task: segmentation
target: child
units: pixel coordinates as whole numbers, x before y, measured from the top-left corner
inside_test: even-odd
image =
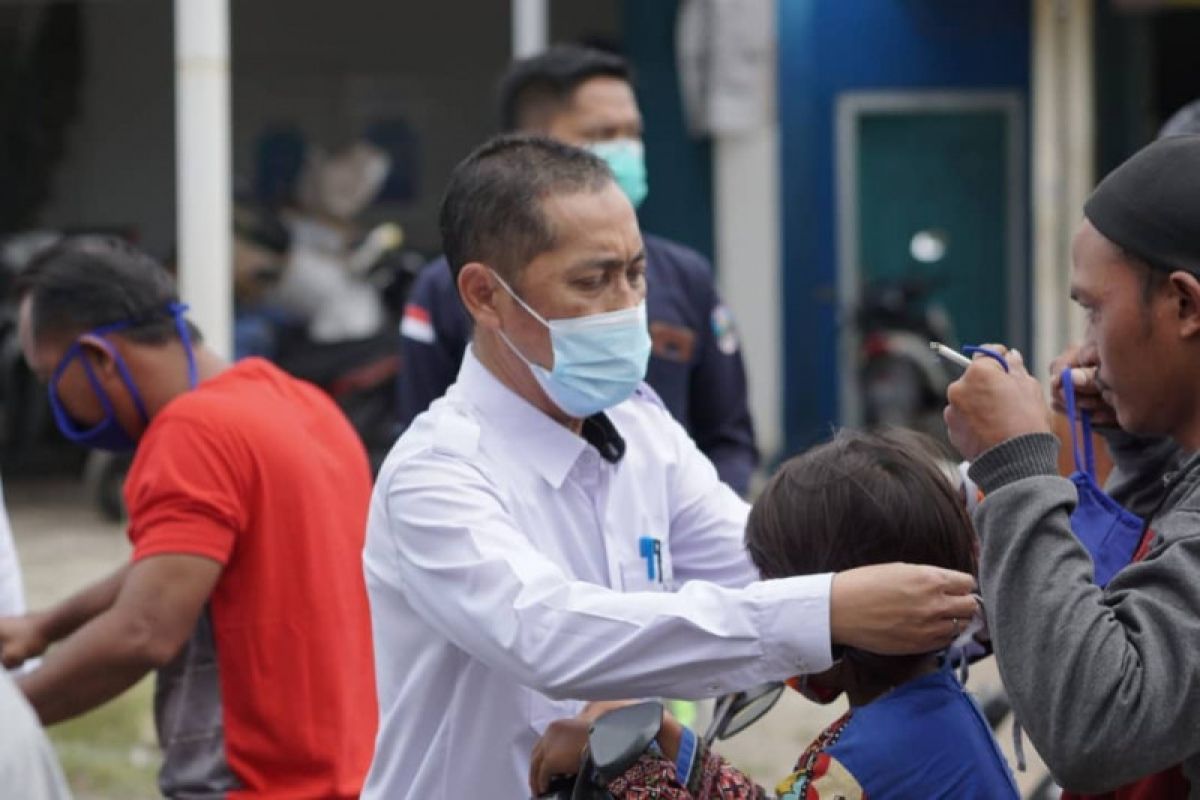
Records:
[[[975,536],[961,498],[934,461],[929,443],[916,436],[899,432],[879,434],[843,431],[833,440],[783,464],[749,514],[746,536],[747,551],[765,579],[839,571],[865,565],[897,561],[927,564],[974,573],[976,566]],[[776,790],[779,800],[918,798],[992,799],[1020,797],[1016,786],[982,714],[937,653],[904,657],[884,656],[846,648],[828,671],[788,682],[815,703],[829,703],[845,692],[851,709],[816,738]],[[663,755],[647,755],[608,787],[614,798],[632,800],[764,800],[768,794],[714,753],[699,751],[684,770],[675,767],[684,730],[668,713],[658,742]],[[535,752],[535,785],[562,764],[578,763],[580,725],[553,728]]]

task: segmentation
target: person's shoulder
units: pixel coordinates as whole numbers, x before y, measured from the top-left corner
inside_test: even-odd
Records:
[[[423,491],[429,488],[451,484],[462,487],[492,485],[498,471],[487,447],[488,434],[481,420],[469,405],[456,402],[443,396],[427,410],[417,416],[396,442],[381,467],[377,481],[377,491]]]
[[[414,282],[412,292],[414,296],[419,295],[428,297],[433,296],[439,297],[449,294],[453,295],[456,290],[454,285],[453,276],[447,260],[444,255],[440,255],[429,262],[420,270]]]
[[[605,411],[617,428],[627,439],[639,434],[657,441],[668,440],[677,424],[657,391],[646,382],[641,382],[628,399]]]
[[[337,413],[336,404],[320,389],[291,375],[273,363],[253,356],[237,362],[195,388],[176,397],[156,415],[147,434],[169,429],[177,434],[184,429],[199,433],[216,433],[237,429],[253,429],[262,422],[264,415],[278,419],[284,412],[300,408],[325,414]]]
[[[681,243],[651,234],[643,234],[643,241],[646,252],[648,268],[660,273],[665,272],[678,279],[705,288],[714,286],[713,268],[709,259],[699,252]]]
[[[470,405],[460,402],[454,396],[443,396],[434,402],[428,409],[417,416],[398,440],[393,451],[395,463],[400,464],[431,457],[435,460],[455,460],[472,461],[478,456],[484,432],[482,421]]]
[[[1151,519],[1151,526],[1157,535],[1167,543],[1190,539],[1200,539],[1200,454],[1194,454],[1185,459],[1175,471],[1167,471],[1162,479],[1173,486],[1162,502],[1163,509]]]

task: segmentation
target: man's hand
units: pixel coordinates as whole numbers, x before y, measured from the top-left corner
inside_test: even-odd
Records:
[[[897,655],[930,652],[946,647],[965,628],[977,609],[974,578],[967,574],[931,566],[895,563],[862,567],[835,574],[831,591],[831,630],[834,643],[887,655]]]
[[[584,748],[588,741],[590,722],[582,717],[556,720],[550,724],[533,749],[529,779],[530,789],[535,797],[547,791],[552,778],[558,776],[573,775],[578,772]]]
[[[49,644],[48,637],[44,634],[40,615],[28,614],[23,616],[0,618],[0,663],[6,669],[14,669],[28,660],[42,656]]]
[[[950,385],[947,393],[949,402],[944,414],[951,441],[966,460],[972,461],[988,449],[1015,437],[1032,433],[1051,432],[1049,407],[1045,399],[1041,385],[1027,372],[1019,351],[1009,350],[1004,353],[1009,369],[1008,373],[992,358],[976,357],[961,378]]]
[[[152,555],[135,562],[121,580],[118,595],[108,608],[57,644],[44,659],[40,668],[20,678],[19,684],[44,725],[49,725],[85,712],[125,691],[151,670],[167,664],[187,642],[221,574],[223,565],[207,557],[177,554]]]
[[[1066,402],[1063,392],[1062,371],[1069,368],[1074,389],[1077,409],[1090,412],[1092,424],[1097,427],[1114,427],[1118,426],[1115,409],[1102,399],[1100,386],[1097,380],[1098,365],[1094,350],[1074,345],[1058,356],[1050,365],[1052,400],[1054,411],[1066,415]]]

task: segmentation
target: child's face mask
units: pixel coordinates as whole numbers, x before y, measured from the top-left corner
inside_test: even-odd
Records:
[[[800,675],[790,678],[785,682],[790,688],[796,691],[809,700],[820,705],[829,705],[842,695],[843,689],[825,686],[819,680],[819,676]],[[834,669],[840,661],[834,663]]]

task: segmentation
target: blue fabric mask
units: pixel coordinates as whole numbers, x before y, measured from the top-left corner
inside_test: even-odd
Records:
[[[1101,489],[1096,480],[1090,413],[1077,411],[1074,389],[1069,368],[1062,373],[1061,379],[1069,418],[1073,454],[1076,470],[1069,478],[1077,487],[1078,503],[1070,518],[1071,529],[1090,554],[1094,564],[1094,582],[1101,587],[1106,586],[1113,576],[1132,561],[1142,539],[1144,527],[1143,520],[1121,506]],[[1082,427],[1083,446],[1081,451],[1077,427]]]
[[[87,448],[126,453],[136,448],[138,442],[119,423],[111,399],[101,385],[83,351],[82,344],[78,339],[67,351],[53,373],[48,389],[51,408],[58,428],[68,440]],[[104,418],[91,428],[84,428],[68,413],[58,393],[58,384],[63,374],[76,358],[80,361],[90,384],[104,412]],[[105,340],[107,334],[134,327],[136,321],[121,321],[96,328],[88,333],[98,338],[114,360],[119,374],[144,425],[148,424],[149,420],[142,398],[119,351]],[[189,381],[192,388],[198,384],[198,374],[193,350],[184,316],[188,306],[174,303],[167,307],[175,321],[177,331],[187,356]]]
[[[553,367],[549,370],[527,359],[501,331],[501,336],[512,351],[527,365],[547,396],[567,415],[577,418],[585,418],[616,405],[628,398],[645,377],[651,346],[644,300],[632,308],[574,318],[547,321],[523,301],[497,274],[500,284],[528,313],[549,329],[553,353]]]
[[[616,182],[628,198],[635,209],[639,208],[648,194],[648,183],[643,144],[641,140],[630,138],[617,139],[592,143],[586,146],[588,150],[605,161],[613,175]]]

